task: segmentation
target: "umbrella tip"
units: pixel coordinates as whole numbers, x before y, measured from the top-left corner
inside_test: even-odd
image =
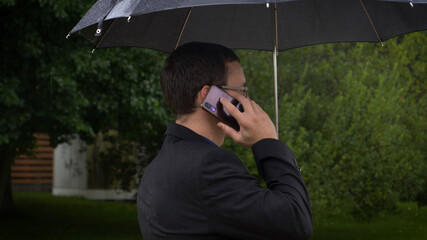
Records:
[[[269,3],[266,3],[266,8],[269,8]]]
[[[411,7],[414,7],[413,3],[412,2],[412,1],[409,3]]]
[[[66,38],[67,40],[70,36],[70,34],[67,34]]]
[[[127,22],[130,22],[131,16],[128,16]]]
[[[101,36],[102,30],[103,29],[99,28],[96,30],[95,36],[97,37]]]
[[[92,52],[93,54],[96,49],[94,49],[96,48],[92,49],[91,53]]]

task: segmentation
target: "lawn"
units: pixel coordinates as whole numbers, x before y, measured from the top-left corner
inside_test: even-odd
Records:
[[[0,220],[0,239],[14,239],[60,239],[62,240],[75,239],[83,240],[88,239],[101,239],[105,240],[114,239],[142,239],[138,224],[136,208],[136,203],[118,202],[106,202],[92,201],[79,198],[63,197],[56,197],[49,193],[14,193],[14,200],[21,215],[5,220]]]
[[[70,239],[142,239],[138,225],[135,203],[119,202],[105,202],[91,201],[79,198],[55,197],[48,193],[14,193],[14,200],[21,214],[14,217],[0,220],[0,239],[59,239],[63,240]],[[339,240],[343,239],[347,240],[382,240],[410,240],[427,239],[427,207],[418,208],[415,203],[401,203],[397,214],[380,215],[369,222],[359,222],[344,214],[331,214],[327,217],[315,218],[315,228],[313,240]]]
[[[314,230],[313,240],[384,240],[427,240],[427,206],[422,207],[418,207],[416,203],[400,203],[398,206],[397,213],[393,214],[381,214],[375,217],[369,222],[356,221],[350,216],[342,214],[330,214],[330,216],[320,219],[316,219]]]

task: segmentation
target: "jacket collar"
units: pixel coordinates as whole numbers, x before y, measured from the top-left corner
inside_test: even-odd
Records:
[[[167,128],[165,135],[165,136],[170,135],[185,140],[195,141],[214,144],[213,142],[206,138],[196,133],[190,129],[186,127],[176,123],[170,123]]]

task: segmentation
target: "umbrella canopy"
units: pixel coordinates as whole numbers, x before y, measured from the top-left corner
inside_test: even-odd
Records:
[[[427,29],[427,4],[427,0],[300,0],[283,0],[277,1],[255,0],[177,0],[173,1],[159,0],[99,0],[70,32],[71,35],[77,32],[93,42],[95,48],[101,48],[123,46],[130,46],[148,48],[171,53],[177,46],[187,42],[196,41],[215,43],[234,49],[252,49],[273,51],[276,46],[279,51],[304,46],[324,43],[353,41],[374,42],[381,42],[397,35]]]
[[[274,1],[264,0],[98,0],[83,18],[70,32],[68,36],[77,33],[83,36],[93,43],[94,49],[101,48],[127,46],[140,47],[158,50],[166,52],[171,52],[178,46],[188,42],[197,41],[219,44],[234,49],[252,49],[273,51],[275,102],[275,117],[276,127],[278,132],[277,59],[277,52],[288,49],[316,44],[338,42],[381,42],[398,35],[427,29],[427,0],[278,0]]]

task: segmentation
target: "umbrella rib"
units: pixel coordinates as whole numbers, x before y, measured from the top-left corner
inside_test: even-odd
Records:
[[[179,44],[184,30],[187,24],[189,18],[191,14],[193,7],[191,7],[188,12],[184,23],[181,29],[180,34],[176,43],[175,48],[175,49],[177,48]]]
[[[115,19],[114,19],[112,23],[108,26],[108,28],[102,36],[100,40],[98,42],[95,47],[92,51],[92,52],[96,51],[94,50],[97,49],[99,45],[102,41],[104,38],[108,33],[111,28],[112,25],[116,22],[117,18]]]
[[[360,0],[360,2],[368,18],[375,33],[378,39],[382,46],[383,46],[383,43],[381,39],[373,22],[364,4],[362,0]]]

